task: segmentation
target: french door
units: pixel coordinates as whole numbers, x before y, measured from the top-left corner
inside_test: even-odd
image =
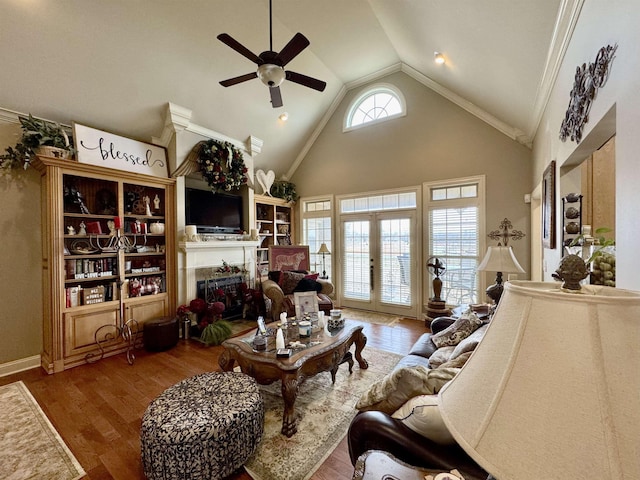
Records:
[[[341,264],[341,287],[340,304],[346,307],[357,308],[398,315],[415,316],[417,311],[416,264],[415,258],[416,247],[415,243],[416,219],[415,210],[346,215],[342,215],[340,232],[342,249]]]

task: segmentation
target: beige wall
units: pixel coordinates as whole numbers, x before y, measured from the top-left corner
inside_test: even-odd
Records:
[[[4,174],[0,173],[0,228],[2,243],[0,258],[0,305],[2,306],[0,316],[0,364],[41,354],[42,345],[42,296],[40,190],[40,175],[32,168]],[[20,131],[19,125],[0,122],[0,151],[4,152],[5,146],[16,144]]]
[[[586,0],[564,60],[534,143],[532,188],[539,182],[543,171],[551,160],[555,160],[558,170],[564,165],[584,158],[608,139],[611,132],[616,132],[616,238],[617,262],[616,281],[617,287],[640,290],[640,256],[637,245],[640,237],[640,196],[639,192],[640,172],[638,157],[640,150],[640,97],[639,93],[640,59],[636,49],[640,43],[640,30],[637,25],[640,14],[640,4],[634,0],[610,2],[606,0]],[[598,91],[590,111],[589,120],[584,129],[584,140],[578,145],[572,141],[561,142],[558,137],[561,122],[564,117],[574,79],[576,67],[586,62],[593,62],[599,49],[604,46],[616,43],[618,48],[610,69],[610,76],[605,86]],[[549,280],[560,259],[560,249],[544,250],[545,279]],[[561,216],[561,203],[557,202],[557,213]],[[564,190],[558,185],[558,195]]]
[[[420,185],[424,182],[485,174],[487,195],[486,207],[487,217],[486,226],[487,232],[497,229],[501,221],[507,216],[516,228],[529,234],[529,206],[524,203],[524,195],[531,192],[531,151],[403,73],[398,72],[373,83],[387,83],[398,87],[406,98],[407,116],[344,133],[342,129],[344,115],[354,97],[361,92],[360,88],[348,92],[292,178],[300,195],[307,196],[371,191],[407,186]],[[512,242],[516,254],[526,271],[530,272],[529,257],[529,241]]]

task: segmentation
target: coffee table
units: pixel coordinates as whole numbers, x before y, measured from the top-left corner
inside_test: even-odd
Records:
[[[251,376],[260,384],[269,384],[281,380],[281,391],[284,402],[284,411],[281,433],[289,437],[296,433],[297,427],[294,406],[299,386],[308,378],[322,372],[330,372],[334,375],[351,345],[355,344],[355,357],[361,369],[368,369],[368,363],[362,356],[362,351],[366,344],[366,337],[363,333],[363,326],[346,318],[344,327],[333,331],[318,330],[308,338],[289,338],[286,341],[300,340],[306,347],[302,349],[296,349],[290,357],[276,357],[275,335],[269,336],[266,351],[253,350],[252,339],[254,335],[232,338],[223,342],[224,351],[219,358],[219,364],[223,371],[231,371],[237,363],[243,373]],[[275,331],[276,322],[266,326]]]

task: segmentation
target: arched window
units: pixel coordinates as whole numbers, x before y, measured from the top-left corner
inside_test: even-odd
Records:
[[[401,92],[394,86],[387,84],[380,84],[367,87],[361,94],[355,97],[348,110],[344,120],[344,132],[368,124],[376,123],[398,117],[406,115],[406,108],[404,98]]]

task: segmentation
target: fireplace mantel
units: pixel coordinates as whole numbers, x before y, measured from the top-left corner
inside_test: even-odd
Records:
[[[256,275],[256,249],[259,245],[259,241],[245,240],[213,240],[202,242],[179,242],[178,247],[183,260],[179,279],[181,285],[179,303],[186,303],[195,298],[197,293],[196,279],[196,270],[204,268],[221,267],[224,263],[235,266],[242,266],[247,272],[250,286],[254,286]]]

